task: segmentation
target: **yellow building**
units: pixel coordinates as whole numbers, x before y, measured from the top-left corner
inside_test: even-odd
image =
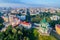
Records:
[[[55,27],[57,33],[60,35],[60,25],[58,23]]]

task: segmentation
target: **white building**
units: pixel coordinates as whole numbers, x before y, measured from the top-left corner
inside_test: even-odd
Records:
[[[49,18],[52,20],[59,20],[60,18],[60,16],[54,15]]]
[[[31,24],[26,22],[21,22],[21,24],[19,25],[21,25],[25,28],[30,29],[31,28]]]

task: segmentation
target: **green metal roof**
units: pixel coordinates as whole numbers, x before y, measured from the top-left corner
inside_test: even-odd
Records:
[[[42,19],[41,23],[46,23],[46,19],[44,17],[43,20]]]

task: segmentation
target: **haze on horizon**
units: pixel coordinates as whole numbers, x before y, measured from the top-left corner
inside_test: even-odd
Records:
[[[39,6],[44,7],[60,7],[60,0],[0,0],[0,7],[41,7]]]

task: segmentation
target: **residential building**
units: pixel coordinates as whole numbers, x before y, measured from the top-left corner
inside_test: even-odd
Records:
[[[60,16],[54,15],[49,18],[52,20],[59,20],[60,18]]]
[[[30,29],[31,28],[31,24],[27,22],[23,21],[25,22],[21,22],[21,24],[19,25],[21,25],[25,28]]]
[[[5,20],[3,21],[8,22],[9,20],[8,21],[8,16],[0,16]]]
[[[56,10],[52,8],[51,9],[50,7],[49,12],[55,14],[56,12]]]
[[[60,36],[60,24],[56,24],[55,27],[56,31]]]

